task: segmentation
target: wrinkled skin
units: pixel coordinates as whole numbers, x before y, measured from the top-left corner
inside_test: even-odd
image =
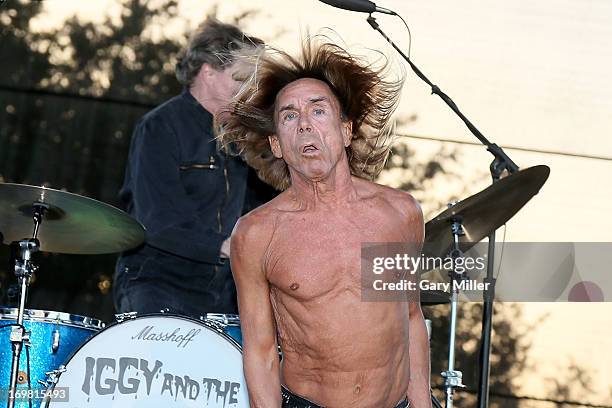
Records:
[[[326,407],[391,407],[408,395],[415,407],[429,407],[428,348],[425,328],[419,302],[365,302],[361,300],[361,245],[365,242],[408,242],[420,245],[423,239],[423,218],[417,203],[409,194],[351,176],[345,151],[351,140],[351,122],[343,120],[337,100],[326,84],[315,79],[301,79],[286,86],[277,96],[275,108],[276,134],[269,138],[274,156],[284,159],[289,168],[292,186],[275,199],[242,218],[236,227],[232,240],[232,265],[238,289],[243,336],[245,373],[252,407],[280,407],[279,387],[281,383],[297,394]],[[275,351],[277,333],[284,354],[281,368]]]

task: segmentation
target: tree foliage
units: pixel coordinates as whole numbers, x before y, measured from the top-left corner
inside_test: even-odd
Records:
[[[159,28],[181,20],[176,0],[162,0],[154,6],[143,0],[131,0],[122,4],[119,20],[107,16],[102,24],[95,24],[71,16],[61,27],[47,32],[35,33],[29,28],[33,19],[40,16],[43,2],[7,0],[0,8],[0,181],[50,186],[88,196],[112,204],[117,204],[117,194],[122,182],[131,133],[136,121],[149,109],[179,92],[180,88],[173,75],[175,58],[188,33],[173,37],[159,36]],[[113,312],[110,288],[115,256],[73,256],[42,254],[37,258],[41,267],[33,284],[28,306],[32,308],[58,310],[111,320]],[[399,187],[413,192],[422,201],[428,201],[428,181],[446,172],[445,163],[454,159],[454,151],[442,150],[423,162],[415,163],[414,151],[407,144],[397,143],[386,171],[403,171],[403,181]],[[519,315],[495,319],[493,389],[511,392],[513,378],[524,366],[524,347],[512,323]],[[480,310],[478,304],[465,304],[462,309],[458,343],[460,347],[458,366],[464,370],[465,382],[473,387],[476,383],[475,368]],[[434,382],[442,368],[446,353],[445,345],[448,329],[448,312],[443,305],[425,310],[435,323],[432,347]],[[0,279],[4,303],[14,302],[9,289],[16,279],[8,269],[8,249],[3,245],[0,254]],[[235,17],[234,22],[240,24],[257,14],[252,10]],[[440,208],[442,203],[431,202],[430,208]],[[208,12],[215,15],[217,9],[213,6]]]

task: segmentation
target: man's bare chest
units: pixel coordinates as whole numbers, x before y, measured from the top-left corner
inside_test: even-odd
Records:
[[[294,216],[279,225],[269,246],[266,273],[271,283],[284,292],[303,300],[313,299],[333,292],[346,291],[358,293],[361,286],[361,266],[363,245],[376,242],[401,242],[407,234],[400,227],[401,221],[380,217],[375,223],[372,219],[349,217],[322,217]]]

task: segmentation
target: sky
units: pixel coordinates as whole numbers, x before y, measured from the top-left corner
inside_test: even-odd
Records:
[[[476,1],[420,1],[381,0],[377,4],[395,11],[406,19],[412,33],[411,60],[436,84],[452,97],[463,112],[489,140],[499,145],[604,157],[600,160],[512,150],[506,151],[521,168],[542,164],[551,167],[551,176],[540,192],[507,224],[506,239],[510,241],[610,242],[612,233],[612,181],[612,33],[612,2],[603,0]],[[294,53],[304,33],[330,32],[330,28],[353,50],[373,56],[367,49],[380,50],[407,74],[404,92],[397,114],[401,119],[416,115],[417,121],[399,129],[401,134],[466,141],[477,141],[440,99],[430,95],[430,88],[416,77],[377,33],[365,21],[366,15],[337,9],[315,0],[261,1],[234,0],[219,3],[219,17],[229,18],[244,10],[259,7],[262,13],[247,24],[246,31],[272,41],[272,45]],[[530,358],[541,372],[522,384],[524,394],[541,396],[549,383],[545,378],[564,371],[572,360],[589,366],[595,391],[590,399],[594,403],[609,402],[611,383],[603,373],[612,363],[611,354],[601,352],[608,347],[612,329],[603,327],[602,320],[612,312],[610,304],[557,304],[524,304],[526,318],[536,322],[539,316],[549,316],[530,333],[533,341]],[[112,0],[86,1],[44,0],[46,15],[34,23],[33,30],[59,25],[66,16],[77,13],[84,18],[100,22],[104,13],[117,13],[117,3]],[[453,167],[467,185],[466,197],[486,187],[490,155],[482,147],[448,144],[459,151],[458,160]],[[397,18],[382,15],[377,17],[382,28],[404,50],[408,50],[408,32]],[[213,2],[179,0],[180,12],[192,27],[200,21]],[[418,156],[439,149],[441,142],[407,139]],[[463,186],[440,182],[432,192],[443,199],[457,193]],[[179,27],[161,27],[156,35],[175,35]],[[282,29],[283,34],[276,39],[273,34]]]

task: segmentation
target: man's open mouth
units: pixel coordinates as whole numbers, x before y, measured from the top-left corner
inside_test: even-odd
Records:
[[[310,153],[314,152],[318,150],[314,145],[310,144],[306,145],[305,145],[302,150],[303,153]]]

